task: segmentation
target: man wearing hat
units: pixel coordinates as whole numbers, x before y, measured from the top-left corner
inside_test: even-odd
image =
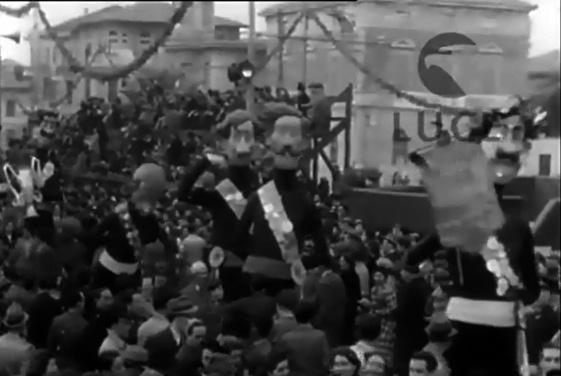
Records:
[[[148,364],[148,353],[143,347],[135,345],[131,345],[126,347],[126,348],[120,355],[122,359],[125,372],[127,376],[140,376]]]
[[[545,343],[549,342],[559,328],[560,324],[559,315],[554,310],[550,303],[551,292],[557,290],[554,282],[544,278],[540,284],[540,294],[536,302],[526,310],[526,336],[529,360],[530,364],[537,364],[539,359],[539,353]]]
[[[10,374],[20,374],[23,365],[30,361],[34,347],[26,340],[24,336],[27,320],[27,315],[19,304],[13,302],[7,309],[2,325],[7,332],[0,337],[0,369],[4,369]]]
[[[444,355],[450,345],[452,337],[456,332],[451,323],[444,312],[439,312],[432,315],[428,325],[425,329],[428,336],[428,344],[423,349],[423,351],[430,352],[436,359],[438,363],[437,368],[433,374],[433,376],[450,376],[450,371]]]
[[[425,308],[431,293],[430,287],[423,277],[417,266],[406,266],[401,272],[403,283],[398,287],[396,297],[397,301],[395,314],[396,324],[395,357],[395,363],[400,375],[405,374],[409,360],[415,351],[426,344],[425,319]]]
[[[100,356],[106,353],[115,352],[122,354],[127,348],[127,341],[131,326],[131,320],[126,305],[119,303],[114,303],[113,305],[103,312],[104,318],[107,325],[107,336],[103,341],[98,351]]]
[[[188,327],[189,319],[194,317],[198,309],[192,302],[187,299],[181,297],[172,299],[167,303],[167,316],[170,324],[167,329],[147,339],[144,347],[146,348],[149,354],[149,366],[154,369],[164,374],[171,371],[177,366],[176,357],[177,353],[185,343],[186,335],[186,328]]]

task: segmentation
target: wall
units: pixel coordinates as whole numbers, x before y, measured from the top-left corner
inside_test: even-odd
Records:
[[[470,54],[430,57],[426,65],[437,64],[449,71],[469,95],[459,106],[492,105],[500,106],[506,95],[524,92],[530,27],[529,14],[488,9],[484,10],[404,4],[399,2],[390,3],[366,2],[351,4],[345,10],[356,23],[352,39],[344,45],[367,67],[379,77],[403,90],[413,92],[418,96],[424,96],[433,102],[447,102],[442,98],[426,95],[426,89],[418,77],[417,62],[421,47],[431,38],[441,32],[460,32],[474,40],[479,47],[485,47],[487,51]],[[434,131],[429,123],[436,118],[436,112],[418,108],[404,101],[397,100],[394,96],[383,90],[371,79],[362,75],[358,70],[325,42],[311,41],[317,51],[321,50],[318,60],[310,57],[307,70],[307,82],[316,81],[324,82],[329,94],[335,94],[351,81],[356,89],[353,113],[351,163],[360,164],[367,168],[379,167],[404,170],[410,175],[419,175],[415,168],[408,165],[392,165],[394,112],[400,112],[401,126],[411,138],[408,146],[409,152],[426,144],[417,135],[418,111],[425,110],[425,128],[429,134]],[[292,88],[298,80],[302,80],[304,40],[294,39],[285,48],[288,55],[284,61],[285,85]],[[267,33],[277,34],[277,17],[267,18]],[[337,34],[338,30],[334,21],[325,16],[323,22]],[[320,32],[311,21],[308,36],[313,37],[321,36]],[[451,118],[444,116],[442,121],[447,125]],[[278,58],[273,61],[273,67],[279,67]],[[301,24],[296,34],[304,32]]]
[[[525,87],[526,58],[529,46],[530,21],[527,14],[489,9],[485,10],[427,6],[385,2],[381,3],[364,1],[347,6],[344,10],[355,23],[355,43],[347,42],[345,46],[359,56],[359,50],[364,50],[363,63],[383,78],[406,90],[424,91],[416,70],[419,50],[426,41],[440,32],[458,32],[466,34],[480,45],[495,46],[501,50],[494,54],[452,56],[443,58],[437,63],[449,69],[469,94],[503,94],[523,91]],[[355,82],[360,76],[355,68],[326,42],[310,40],[309,44],[316,50],[324,51],[316,58],[309,56],[307,75],[307,82],[321,81],[334,92],[341,89],[350,82]],[[304,40],[298,37],[304,35],[304,22],[300,22],[291,40],[285,44],[284,76],[285,86],[290,88],[303,79],[303,62]],[[321,12],[320,17],[337,37],[342,38],[337,21]],[[266,17],[266,31],[269,36],[278,34],[277,16]],[[389,44],[401,40],[413,41],[413,48],[409,50],[389,49]],[[325,38],[314,22],[309,21],[307,35],[311,38]],[[363,91],[371,92],[379,90],[370,79],[358,86]],[[272,61],[274,80],[278,76],[279,62],[276,56]],[[296,15],[285,15],[285,32]],[[375,43],[380,38],[388,45],[381,49]],[[426,63],[436,63],[437,58]],[[277,44],[273,39],[271,46]]]
[[[2,116],[0,120],[2,126],[2,130],[0,133],[0,146],[2,150],[5,150],[8,144],[8,140],[10,137],[15,138],[21,138],[23,130],[27,125],[27,117],[20,107],[17,104],[18,102],[27,107],[31,106],[30,99],[30,91],[15,90],[7,88],[2,88],[2,93],[1,112]],[[14,110],[13,116],[8,116],[8,107],[12,107]],[[8,104],[8,102],[12,102],[13,106]]]
[[[541,139],[533,140],[531,149],[525,159],[523,168],[520,172],[520,176],[534,176],[539,175],[540,165],[540,155],[551,155],[551,174],[548,176],[559,177],[561,172],[561,153],[560,148],[561,150],[560,140],[557,138],[545,138]]]

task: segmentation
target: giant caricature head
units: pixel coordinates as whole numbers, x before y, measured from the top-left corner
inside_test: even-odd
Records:
[[[136,190],[133,194],[132,199],[133,202],[142,209],[148,209],[154,206],[159,199],[163,197],[167,186],[167,181],[165,173],[161,166],[151,163],[145,163],[137,168],[133,175],[133,180],[136,185]]]
[[[523,159],[531,146],[530,139],[535,137],[539,126],[545,115],[539,108],[534,108],[526,101],[516,97],[516,101],[504,110],[496,110],[483,114],[480,128],[471,129],[470,140],[480,142],[483,150],[489,160],[491,172],[495,184],[502,185],[507,183],[516,177],[522,165]]]
[[[255,141],[256,135],[256,128],[252,120],[250,113],[244,110],[235,110],[226,116],[226,118],[218,125],[217,130],[222,139],[221,148],[228,157],[228,163],[233,166],[244,166],[249,165],[256,155],[258,149]]]
[[[260,116],[260,120],[270,131],[270,135],[268,138],[268,145],[274,157],[274,164],[277,169],[294,170],[298,168],[300,160],[309,146],[309,141],[307,137],[307,131],[309,127],[309,121],[301,115],[297,109],[289,105],[282,103],[266,103]]]

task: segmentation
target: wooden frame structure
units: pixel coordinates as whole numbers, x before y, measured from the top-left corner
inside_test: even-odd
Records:
[[[350,83],[344,90],[337,95],[327,97],[332,107],[336,103],[343,103],[345,107],[344,112],[344,116],[332,116],[330,123],[334,121],[338,121],[337,125],[331,128],[329,132],[322,137],[314,139],[311,150],[304,156],[305,163],[312,162],[312,175],[314,183],[318,184],[319,157],[323,160],[332,175],[333,181],[337,179],[339,173],[334,166],[332,162],[323,149],[328,146],[333,142],[337,142],[337,138],[341,132],[344,132],[344,153],[343,168],[344,170],[350,167],[350,162],[351,140],[350,131],[352,115],[353,93],[353,87]]]

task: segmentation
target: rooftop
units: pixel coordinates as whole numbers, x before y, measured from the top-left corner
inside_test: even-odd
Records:
[[[560,50],[553,50],[546,53],[533,57],[529,58],[529,67],[528,71],[531,73],[544,72],[550,72],[559,71]]]
[[[170,4],[166,3],[144,2],[146,3],[138,3],[128,6],[109,6],[98,11],[89,13],[66,21],[54,26],[55,31],[71,31],[86,24],[93,24],[110,21],[121,22],[144,23],[167,23],[175,10]],[[215,26],[245,27],[246,25],[237,21],[222,17],[214,16],[214,20]]]
[[[531,4],[525,0],[427,0],[404,0],[413,5],[417,3],[429,5],[442,6],[480,8],[499,9],[528,12],[537,8],[537,6]],[[351,5],[349,1],[311,1],[303,2],[285,2],[272,5],[263,10],[259,15],[265,17],[272,16],[281,13],[294,13],[300,11],[305,6],[309,9],[331,8],[333,7]],[[387,3],[398,2],[395,0],[358,0],[355,2],[362,2],[366,1],[378,3]],[[403,0],[399,1],[403,4]]]

